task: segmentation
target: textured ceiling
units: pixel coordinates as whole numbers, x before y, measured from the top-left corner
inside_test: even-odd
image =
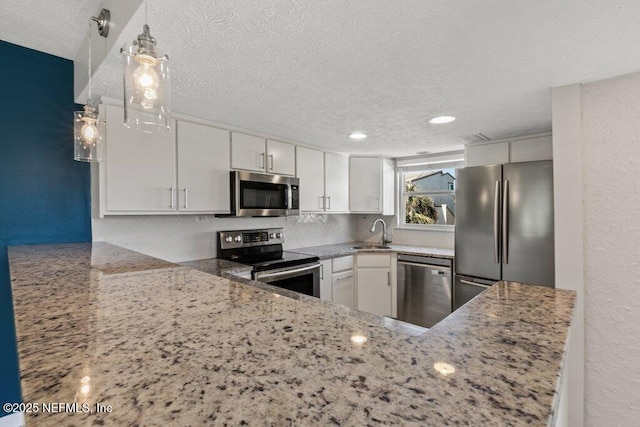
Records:
[[[459,148],[466,142],[460,136],[482,133],[494,139],[551,130],[550,87],[560,85],[595,80],[640,70],[640,0],[493,0],[487,3],[474,0],[321,0],[194,0],[188,1],[148,0],[148,21],[161,51],[169,54],[172,67],[173,110],[178,112],[336,150],[357,153],[409,155],[425,151],[436,152]],[[37,31],[23,41],[13,33],[25,28],[26,21],[47,23],[52,14],[36,10],[36,1],[10,3],[3,0],[0,38],[72,59],[87,28],[73,24],[80,8],[88,9],[88,16],[100,8],[94,1],[54,2],[63,9],[74,6],[64,21],[70,26],[49,36]],[[115,48],[94,75],[95,93],[120,99],[122,90],[120,58]],[[141,8],[124,30],[131,40],[140,32],[144,14]],[[443,113],[459,117],[454,123],[437,126],[427,124],[429,118]],[[346,136],[357,129],[370,135],[364,142],[353,142]],[[8,28],[4,21],[25,20]]]

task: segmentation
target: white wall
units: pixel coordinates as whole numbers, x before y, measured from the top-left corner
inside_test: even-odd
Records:
[[[583,155],[581,101],[581,85],[576,84],[552,89],[554,185],[555,282],[557,288],[569,289],[578,292],[566,360],[567,365],[563,380],[567,394],[561,397],[561,407],[558,415],[557,426],[581,426],[584,422],[584,307],[583,194]]]
[[[585,248],[584,256],[586,290],[585,311],[586,333],[586,426],[614,425],[619,426],[637,426],[640,422],[640,154],[640,73],[583,85],[582,103],[584,158],[584,226]]]
[[[576,289],[584,299],[584,342],[573,336],[569,356],[569,374],[576,369],[573,351],[584,346],[584,423],[580,422],[581,414],[574,413],[582,396],[574,394],[581,378],[569,375],[569,426],[637,426],[640,412],[640,300],[637,296],[640,288],[640,107],[640,73],[591,83],[553,89],[554,168],[556,184],[556,266],[559,286]],[[579,310],[576,322],[581,322]]]
[[[348,242],[355,240],[356,216],[344,215],[318,215],[304,214],[297,217],[281,218],[217,218],[213,216],[114,216],[92,219],[94,241],[104,241],[173,262],[210,258],[216,256],[216,231],[270,227],[283,227],[285,235],[285,249]]]

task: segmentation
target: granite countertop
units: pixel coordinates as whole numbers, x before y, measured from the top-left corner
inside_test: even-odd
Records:
[[[293,299],[227,278],[161,261],[103,243],[10,247],[9,253],[24,402],[86,403],[95,412],[95,404],[111,405],[111,413],[50,413],[26,414],[28,424],[39,425],[314,425],[446,425],[548,425],[552,422],[575,296],[573,292],[501,281],[425,333],[415,337],[386,325],[384,318],[372,315],[359,317],[351,309],[310,298]]]
[[[353,246],[364,245],[371,245],[379,242],[352,242],[350,243],[344,243],[300,248],[290,249],[290,251],[317,256],[322,260],[336,257],[352,255],[364,252],[393,252],[416,255],[431,256],[454,259],[454,249],[448,249],[420,246],[389,244],[390,249],[377,249],[373,248],[357,249],[352,249]]]

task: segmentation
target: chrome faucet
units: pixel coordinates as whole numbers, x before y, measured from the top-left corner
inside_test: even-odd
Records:
[[[384,220],[379,218],[374,221],[370,230],[371,233],[374,233],[376,225],[378,222],[382,223],[383,232],[382,233],[381,241],[381,245],[384,246],[388,243],[391,243],[391,240],[388,240],[387,237],[386,224]]]

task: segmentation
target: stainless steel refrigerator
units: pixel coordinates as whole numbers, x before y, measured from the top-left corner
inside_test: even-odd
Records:
[[[463,168],[457,170],[456,181],[456,199],[454,309],[458,308],[498,280],[502,280],[554,287],[554,272],[553,168],[551,161],[528,162]]]

